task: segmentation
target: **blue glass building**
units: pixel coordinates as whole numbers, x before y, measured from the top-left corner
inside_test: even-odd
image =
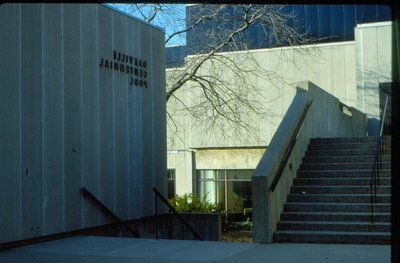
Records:
[[[300,4],[288,5],[283,8],[283,12],[289,14],[293,12],[295,16],[288,21],[289,25],[299,33],[304,34],[309,38],[317,39],[315,43],[349,41],[354,40],[354,28],[357,24],[368,23],[392,20],[390,6],[386,5],[350,5],[346,4],[340,5],[316,4],[312,5]],[[222,35],[227,32],[232,25],[226,24],[222,27],[218,20],[213,19],[204,22],[197,26],[195,31],[192,30],[187,33],[186,40],[186,46],[181,46],[167,47],[166,52],[166,56],[167,67],[174,67],[183,66],[185,56],[204,51],[210,40],[208,37],[201,34],[202,31],[206,32],[211,27],[216,34]],[[244,33],[244,38],[247,48],[252,49],[269,48],[284,45],[281,43],[277,44],[273,37],[267,38],[261,25],[254,24]],[[216,8],[216,5],[186,5],[186,21],[187,27],[191,26],[200,13],[209,12]],[[220,11],[220,20],[227,16],[233,16],[235,12],[234,5],[228,5]]]

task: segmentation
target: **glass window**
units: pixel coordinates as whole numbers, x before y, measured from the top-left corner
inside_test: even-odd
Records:
[[[238,212],[243,212],[244,207],[245,208],[251,208],[251,193],[252,195],[251,188],[251,181],[228,181],[227,186],[228,191],[227,192],[227,211]]]
[[[170,198],[174,197],[176,193],[175,190],[175,169],[168,169],[167,173],[168,187],[168,198]]]
[[[251,175],[254,170],[197,170],[197,180],[198,182],[197,193],[200,198],[206,198],[207,201],[220,205],[225,211],[232,212],[243,212],[243,208],[251,208],[252,203],[251,196],[252,195],[251,188]]]
[[[224,177],[224,172],[220,170],[197,170],[198,182],[198,188],[197,193],[200,198],[204,198],[211,203],[222,204],[224,203],[225,190]]]

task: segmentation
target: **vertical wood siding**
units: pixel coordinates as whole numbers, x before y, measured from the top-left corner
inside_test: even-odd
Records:
[[[87,4],[2,4],[0,8],[0,18],[1,60],[5,63],[0,63],[0,147],[0,243],[74,230],[110,222],[103,213],[82,197],[79,191],[83,185],[122,219],[132,219],[153,214],[153,202],[152,187],[157,186],[162,192],[166,192],[165,82],[164,33],[158,29],[101,5]],[[147,88],[130,86],[130,74],[98,66],[101,58],[113,60],[113,50],[145,60],[147,64]]]

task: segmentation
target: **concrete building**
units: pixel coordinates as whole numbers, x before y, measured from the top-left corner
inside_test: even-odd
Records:
[[[318,43],[347,41],[354,40],[355,35],[353,28],[358,24],[379,22],[391,20],[391,11],[389,5],[365,4],[289,4],[285,5],[252,5],[253,10],[257,10],[258,7],[268,6],[273,12],[280,13],[283,18],[288,20],[287,24],[299,33],[313,39]],[[208,19],[198,25],[195,30],[188,31],[187,36],[187,50],[188,54],[192,54],[202,52],[210,43],[210,38],[206,38],[197,32],[209,32],[210,27],[222,39],[230,31],[226,28],[233,28],[235,25],[227,25],[222,21],[236,21],[229,17],[242,17],[244,13],[243,7],[236,5],[218,5],[194,4],[186,6],[187,27],[192,26],[201,17],[212,13],[218,10],[218,15],[216,19]],[[271,28],[267,22],[264,27],[260,22],[252,25],[245,32],[242,40],[245,42],[248,49],[271,48],[281,46],[287,46],[288,44],[275,38]],[[248,8],[251,15],[252,9]]]
[[[366,5],[360,4],[355,5],[349,4],[290,4],[276,8],[288,19],[288,24],[301,34],[313,39],[317,43],[324,43],[346,41],[352,41],[356,38],[354,29],[357,24],[372,23],[391,20],[391,11],[390,6],[371,4]],[[204,37],[200,32],[208,32],[212,31],[216,36],[222,36],[226,33],[225,29],[231,25],[224,25],[223,19],[211,19],[205,20],[200,24],[196,25],[196,31],[187,31],[186,45],[171,46],[166,48],[167,64],[167,68],[183,66],[185,57],[196,53],[203,52],[210,43],[210,37]],[[211,14],[218,9],[218,17],[222,18],[226,15],[230,16],[228,21],[234,21],[235,16],[240,17],[244,14],[239,5],[228,5],[224,6],[200,4],[190,4],[186,6],[186,27],[188,28],[194,24],[200,16]],[[277,42],[273,37],[267,38],[264,30],[268,30],[268,26],[264,27],[258,23],[255,23],[247,30],[243,36],[242,42],[245,42],[247,49],[254,49],[271,48],[288,44]]]
[[[256,137],[221,129],[206,130],[197,124],[196,119],[191,116],[186,109],[194,105],[202,95],[200,90],[194,85],[189,84],[175,94],[177,98],[168,102],[168,111],[174,121],[168,123],[168,165],[171,191],[175,190],[176,195],[191,192],[207,197],[209,201],[220,203],[226,211],[240,212],[251,205],[251,175],[268,146],[296,93],[296,84],[301,81],[310,81],[338,99],[349,108],[353,107],[368,115],[368,135],[377,135],[381,105],[380,95],[384,86],[391,82],[391,21],[357,25],[354,29],[355,40],[318,44],[310,46],[284,47],[237,52],[222,53],[248,70],[252,64],[246,58],[250,57],[266,70],[277,74],[274,78],[268,79],[248,73],[248,82],[254,83],[257,92],[249,95],[268,106],[271,114],[266,120],[254,115],[249,114],[246,123],[253,123]],[[239,81],[235,81],[230,72],[221,65],[215,63],[201,70],[210,75],[216,74],[215,68],[219,68],[217,77],[231,82],[231,89],[243,89]],[[167,72],[167,81],[173,81],[175,75],[185,68],[169,68]],[[186,56],[186,64],[190,63],[194,56]],[[185,107],[181,106],[180,100],[186,103]],[[176,126],[181,127],[177,132]]]
[[[154,214],[152,186],[166,194],[166,163],[165,76],[164,31],[105,6],[92,4],[1,4],[0,9],[0,84],[0,118],[1,122],[0,137],[0,243],[15,241],[100,225],[107,222],[104,213],[81,196],[80,187],[86,188],[123,220],[134,219]]]

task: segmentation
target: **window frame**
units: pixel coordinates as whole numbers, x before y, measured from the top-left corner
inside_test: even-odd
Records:
[[[254,169],[200,169],[196,170],[196,194],[200,197],[202,198],[203,194],[203,193],[199,192],[201,191],[201,184],[207,182],[212,182],[214,183],[223,182],[224,186],[224,210],[225,212],[229,212],[228,207],[229,206],[228,201],[228,183],[231,182],[252,182],[251,177],[251,173],[254,172]],[[244,178],[236,179],[229,178],[228,174],[233,171],[248,171],[250,174],[250,178],[248,179],[242,179]],[[213,178],[201,178],[201,173],[207,171],[213,171]],[[218,178],[218,176],[215,172],[221,172],[222,170],[224,175],[223,178]],[[214,200],[215,203],[218,200]],[[215,187],[217,187],[216,184]]]

